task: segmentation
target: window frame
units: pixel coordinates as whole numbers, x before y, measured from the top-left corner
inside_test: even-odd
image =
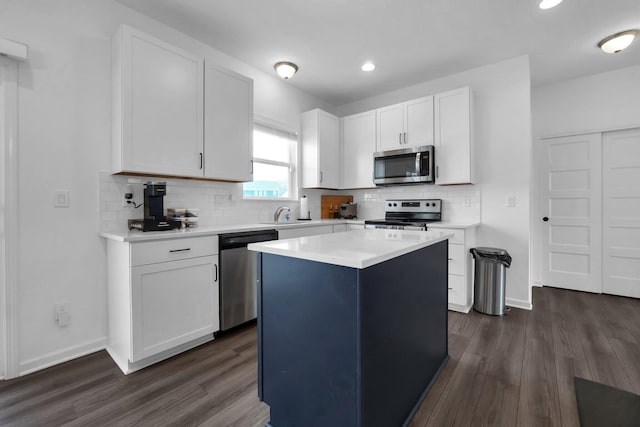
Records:
[[[273,130],[277,133],[287,134],[295,138],[295,142],[292,142],[289,147],[290,163],[255,157],[252,146],[252,168],[257,163],[275,166],[289,167],[289,173],[290,197],[257,197],[244,195],[244,185],[243,183],[242,200],[270,201],[298,201],[300,197],[299,192],[300,188],[299,183],[300,177],[298,172],[300,161],[300,135],[299,131],[294,130],[285,124],[272,119],[254,114],[254,124],[252,132],[255,132],[256,125]]]

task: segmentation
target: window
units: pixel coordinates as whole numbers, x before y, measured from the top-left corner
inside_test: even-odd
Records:
[[[253,141],[253,182],[243,183],[243,198],[248,199],[293,199],[297,197],[296,182],[297,135],[292,133],[261,124],[257,122],[254,126]]]

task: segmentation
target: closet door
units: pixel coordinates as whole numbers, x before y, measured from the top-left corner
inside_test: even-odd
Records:
[[[542,274],[544,286],[549,286],[598,293],[602,292],[602,250],[601,155],[601,133],[547,139],[544,142],[544,156],[541,163],[543,182],[541,193],[543,204],[540,220],[543,224],[542,253]]]
[[[628,130],[604,133],[603,144],[603,276],[603,293],[640,298],[640,128]]]

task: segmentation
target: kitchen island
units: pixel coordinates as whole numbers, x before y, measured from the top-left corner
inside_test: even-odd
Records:
[[[260,399],[270,405],[270,426],[399,426],[408,424],[447,360],[447,313],[448,233],[373,229],[252,244],[247,248],[258,252],[258,392]]]

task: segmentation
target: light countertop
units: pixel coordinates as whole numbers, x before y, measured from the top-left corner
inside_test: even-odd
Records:
[[[480,226],[480,222],[465,222],[461,221],[459,222],[434,222],[428,224],[428,229],[444,228],[457,229],[467,229],[476,227]]]
[[[287,223],[260,223],[246,224],[226,225],[191,228],[179,230],[174,230],[150,232],[144,232],[136,230],[128,231],[103,231],[99,233],[101,237],[122,242],[138,242],[178,238],[208,236],[226,233],[260,230],[298,228],[317,226],[348,224],[364,224],[364,220],[352,220],[327,219],[323,220],[297,221]]]
[[[248,249],[254,251],[279,255],[354,268],[363,269],[445,240],[453,235],[445,232],[435,231],[424,232],[378,229],[368,229],[336,233],[249,244]]]

